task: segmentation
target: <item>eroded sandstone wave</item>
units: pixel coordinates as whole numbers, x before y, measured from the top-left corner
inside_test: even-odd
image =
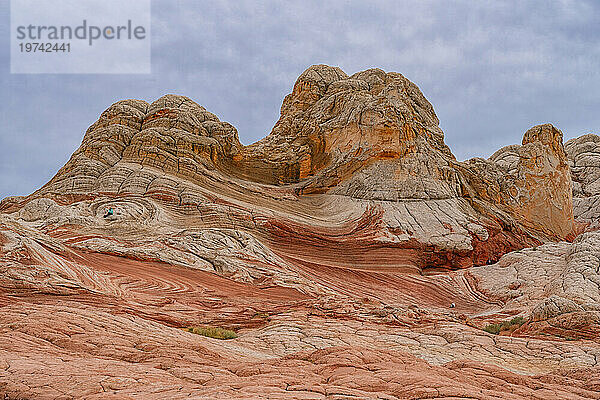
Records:
[[[488,159],[456,160],[448,148],[433,108],[414,84],[400,74],[371,69],[349,76],[338,68],[320,65],[304,71],[283,103],[280,118],[270,134],[251,146],[241,146],[235,128],[184,96],[167,95],[151,104],[138,100],[125,100],[110,106],[88,130],[79,149],[50,182],[30,196],[7,198],[0,203],[0,392],[11,398],[33,397],[248,398],[600,398],[600,295],[598,215],[600,139],[592,134],[563,143],[562,132],[548,123],[527,130],[521,145],[506,146]],[[239,338],[223,342],[180,330],[201,324],[236,329]],[[483,329],[519,316],[523,322],[495,335]]]

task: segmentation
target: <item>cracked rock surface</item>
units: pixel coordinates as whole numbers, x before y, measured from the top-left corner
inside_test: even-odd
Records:
[[[563,144],[561,131],[547,123],[527,130],[521,145],[505,146],[488,159],[457,161],[448,148],[433,108],[415,84],[400,74],[373,69],[348,75],[338,68],[320,65],[305,70],[283,102],[280,119],[264,139],[247,147],[240,144],[236,129],[188,98],[169,94],[150,104],[140,100],[123,100],[109,107],[87,131],[81,146],[51,181],[30,196],[6,198],[0,204],[0,393],[6,398],[134,398],[455,399],[600,399],[600,250],[599,215],[600,139],[591,133]],[[223,327],[236,331],[237,338],[223,341],[191,333],[184,329],[193,326]],[[490,326],[503,324],[496,335]]]

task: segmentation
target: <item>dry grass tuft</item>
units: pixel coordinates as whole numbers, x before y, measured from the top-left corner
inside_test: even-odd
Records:
[[[218,327],[212,327],[206,326],[204,327],[189,327],[185,330],[192,333],[197,334],[208,337],[225,340],[237,338],[237,334],[232,330],[227,329]]]
[[[501,323],[492,324],[488,325],[484,328],[484,331],[494,334],[498,334],[504,331],[514,331],[525,323],[525,319],[520,316],[515,317],[509,321],[505,321]]]

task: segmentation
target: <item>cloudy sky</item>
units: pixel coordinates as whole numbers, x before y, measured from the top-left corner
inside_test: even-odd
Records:
[[[152,73],[147,75],[30,75],[10,74],[9,32],[10,10],[8,0],[0,0],[0,197],[28,194],[50,179],[78,147],[86,129],[111,103],[128,97],[151,101],[167,93],[186,95],[238,128],[241,141],[247,145],[265,136],[277,120],[282,99],[290,91],[297,76],[310,65],[323,63],[340,67],[349,74],[372,67],[401,72],[419,86],[436,110],[448,144],[459,159],[489,155],[502,146],[520,142],[523,132],[537,123],[552,122],[569,138],[600,130],[600,1],[512,1],[312,1],[177,1],[157,0],[152,2]]]

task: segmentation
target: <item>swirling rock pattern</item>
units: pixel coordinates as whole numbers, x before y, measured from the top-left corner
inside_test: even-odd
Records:
[[[306,399],[399,398],[600,398],[600,298],[598,212],[598,137],[590,134],[562,144],[562,132],[547,123],[527,130],[522,143],[501,149],[488,160],[457,161],[448,148],[433,108],[415,84],[400,74],[371,69],[350,76],[338,68],[320,65],[305,70],[283,102],[280,118],[269,135],[253,145],[241,146],[236,129],[188,98],[169,94],[150,104],[139,100],[123,100],[109,107],[87,131],[79,149],[51,181],[30,196],[5,198],[0,204],[0,392],[8,398],[302,398]],[[237,330],[236,340],[220,341],[192,334],[179,328],[203,325],[221,326]],[[489,324],[502,322],[521,315],[525,323],[494,335],[482,330]]]

